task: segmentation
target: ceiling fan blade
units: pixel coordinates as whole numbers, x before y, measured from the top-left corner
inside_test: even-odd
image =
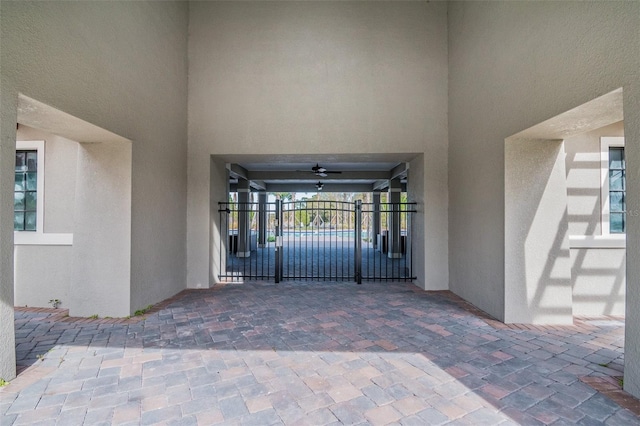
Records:
[[[321,177],[326,177],[328,172],[316,172],[315,175]]]
[[[324,171],[324,173],[340,174],[343,172],[341,171]]]

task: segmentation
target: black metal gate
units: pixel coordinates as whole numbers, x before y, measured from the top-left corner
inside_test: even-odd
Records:
[[[382,280],[409,281],[414,279],[411,258],[411,217],[415,210],[415,203],[372,203],[314,200],[286,202],[278,200],[271,203],[241,203],[233,202],[219,203],[221,229],[228,235],[227,239],[220,241],[220,264],[224,266],[218,277],[224,281],[243,281],[252,279],[299,280],[352,281],[360,283],[364,280]]]

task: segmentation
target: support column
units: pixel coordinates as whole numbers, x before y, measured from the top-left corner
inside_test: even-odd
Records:
[[[381,224],[380,201],[381,197],[379,192],[375,191],[377,192],[373,192],[373,221],[372,225],[373,229],[372,228],[373,236],[373,245],[374,249],[378,249],[378,239],[380,234]]]
[[[0,209],[0,334],[2,338],[0,345],[0,378],[9,381],[16,377],[16,361],[14,315],[14,245],[13,212],[16,126],[17,120],[16,112],[17,98],[17,92],[11,90],[6,92],[3,80],[3,95],[0,99],[0,150]]]
[[[238,197],[238,216],[237,257],[242,258],[250,257],[251,251],[250,228],[250,216],[249,212],[250,208],[250,202],[249,197],[250,193],[249,180],[239,179],[237,187]]]
[[[283,254],[282,250],[283,246],[282,241],[282,228],[283,216],[282,201],[279,197],[276,201],[276,206],[275,235],[276,240],[275,243],[275,283],[279,283],[282,279],[283,275]]]
[[[573,297],[571,281],[571,265],[567,211],[567,195],[564,147],[562,140],[528,140],[508,139],[505,143],[505,285],[504,300],[505,306],[504,323],[542,324],[573,324]]]
[[[401,193],[402,189],[400,179],[391,179],[389,186],[389,201],[390,211],[388,215],[388,228],[389,232],[388,239],[388,258],[402,258],[401,241],[401,220],[400,209]]]
[[[357,200],[355,204],[355,250],[354,257],[355,263],[354,267],[355,275],[355,280],[357,284],[362,284],[362,200]]]
[[[96,314],[102,316],[123,317],[131,314],[131,254],[132,240],[131,236],[132,188],[132,145],[128,142],[120,143],[81,143],[78,147],[75,205],[74,236],[72,250],[72,280],[69,285],[69,314],[73,316],[90,316]]]
[[[262,248],[266,247],[267,241],[267,205],[266,207],[267,200],[267,196],[266,192],[262,191],[258,193],[258,247]]]

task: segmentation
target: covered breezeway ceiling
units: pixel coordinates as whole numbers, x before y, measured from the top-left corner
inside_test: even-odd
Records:
[[[233,193],[239,178],[249,180],[253,189],[271,192],[314,192],[318,183],[322,183],[322,192],[369,192],[387,189],[391,179],[400,179],[405,187],[408,171],[408,162],[417,156],[414,152],[403,154],[351,154],[331,155],[323,154],[305,155],[301,154],[272,156],[264,155],[246,155],[218,156],[227,163],[230,179],[230,188]],[[319,173],[314,167],[322,167]]]

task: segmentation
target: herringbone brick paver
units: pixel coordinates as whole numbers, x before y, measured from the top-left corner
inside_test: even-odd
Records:
[[[640,425],[640,403],[619,389],[618,378],[623,375],[623,318],[577,318],[573,327],[548,327],[501,324],[448,292],[424,292],[407,283],[366,283],[360,286],[349,283],[246,283],[185,292],[155,307],[147,316],[130,319],[69,319],[64,311],[49,309],[16,309],[16,351],[21,373],[12,383],[0,390],[0,423],[4,424],[242,424],[251,425],[288,424],[392,424],[415,425],[460,424],[581,424]],[[618,405],[627,403],[636,413]]]

